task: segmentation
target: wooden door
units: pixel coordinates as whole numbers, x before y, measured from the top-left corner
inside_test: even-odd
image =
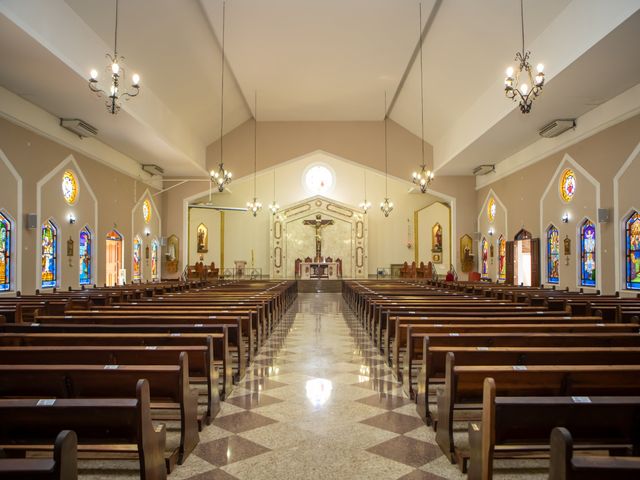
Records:
[[[540,287],[540,282],[541,278],[540,271],[540,238],[536,238],[531,240],[531,287]]]
[[[516,256],[515,251],[516,246],[514,241],[506,241],[506,278],[505,283],[510,285],[514,285],[514,264]]]

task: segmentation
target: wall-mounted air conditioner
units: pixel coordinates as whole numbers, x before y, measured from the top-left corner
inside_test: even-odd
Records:
[[[75,119],[67,118],[60,118],[60,125],[64,128],[79,136],[80,138],[87,137],[91,137],[96,136],[98,132],[97,128],[80,119],[74,118]]]
[[[575,128],[576,124],[575,119],[558,119],[546,125],[540,129],[539,133],[541,137],[548,138],[552,138],[556,137],[570,129]]]

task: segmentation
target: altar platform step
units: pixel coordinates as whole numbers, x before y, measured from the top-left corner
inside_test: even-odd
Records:
[[[312,280],[298,280],[298,293],[342,293],[342,280],[314,279]]]

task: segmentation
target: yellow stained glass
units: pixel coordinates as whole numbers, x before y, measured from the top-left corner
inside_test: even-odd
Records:
[[[576,180],[574,171],[570,169],[565,169],[561,177],[559,186],[561,198],[566,202],[570,202],[575,193],[576,187]]]
[[[145,223],[149,223],[151,219],[151,205],[148,199],[146,199],[143,203],[142,209],[143,213],[143,217],[145,221]]]
[[[493,222],[495,220],[496,210],[496,204],[494,198],[490,198],[487,208],[487,214],[489,222]]]
[[[70,170],[64,172],[62,180],[62,188],[63,196],[65,200],[69,205],[73,205],[77,199],[78,191],[78,185],[75,176],[72,171],[68,171]]]

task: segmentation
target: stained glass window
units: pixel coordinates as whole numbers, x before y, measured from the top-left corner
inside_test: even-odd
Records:
[[[58,247],[57,242],[57,228],[53,222],[50,220],[42,225],[41,247],[42,251],[42,256],[41,260],[42,264],[41,271],[41,282],[42,288],[48,288],[55,287],[57,283],[57,251]]]
[[[159,245],[157,240],[152,240],[151,257],[151,275],[154,280],[158,278],[158,261]]]
[[[496,210],[496,204],[494,198],[490,198],[489,203],[488,201],[487,212],[488,219],[491,223],[495,220]]]
[[[78,185],[75,176],[72,171],[68,171],[70,170],[64,172],[62,180],[62,188],[63,196],[66,202],[70,205],[74,204],[77,198],[78,190]]]
[[[11,287],[11,244],[12,222],[0,211],[0,291],[8,291]]]
[[[133,250],[133,273],[132,277],[135,282],[141,280],[141,265],[142,247],[142,243],[140,237],[135,237],[134,241]]]
[[[582,224],[580,231],[581,274],[581,285],[583,286],[596,287],[596,234],[595,225],[588,219]]]
[[[630,216],[626,223],[626,285],[627,289],[640,289],[640,213],[634,211]]]
[[[482,256],[481,274],[483,278],[487,277],[488,275],[488,249],[489,247],[486,238],[482,238],[481,246]]]
[[[574,171],[570,169],[565,169],[561,177],[559,186],[561,198],[566,202],[570,202],[575,194],[576,184],[576,180]]]
[[[147,198],[143,203],[142,207],[143,215],[143,216],[145,223],[149,223],[151,219],[151,206],[150,202]]]
[[[79,281],[80,285],[87,285],[91,284],[91,272],[92,250],[92,237],[88,227],[84,227],[80,232],[79,245],[80,273]]]
[[[501,235],[498,240],[499,260],[499,269],[498,276],[499,280],[506,280],[506,239]]]
[[[558,229],[552,224],[547,230],[547,279],[548,283],[559,284],[560,247]]]

